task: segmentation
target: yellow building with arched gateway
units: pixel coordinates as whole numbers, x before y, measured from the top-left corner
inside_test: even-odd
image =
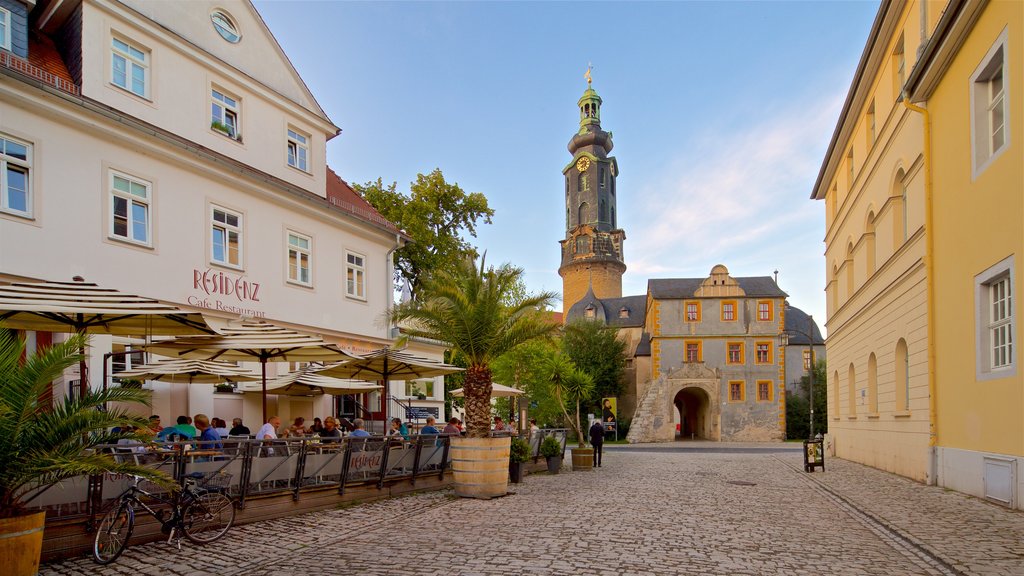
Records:
[[[1020,323],[1012,302],[1021,285],[1017,270],[1024,245],[1024,181],[1021,102],[1023,3],[979,0],[915,1],[883,0],[811,196],[825,201],[830,437],[837,456],[1019,507],[1024,487],[1024,391],[1015,342],[1020,342]]]

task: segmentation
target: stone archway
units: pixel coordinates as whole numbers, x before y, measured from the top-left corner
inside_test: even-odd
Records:
[[[689,401],[700,408],[696,413],[695,423],[699,426],[699,437],[708,440],[721,441],[720,377],[718,371],[707,367],[702,363],[685,363],[682,368],[660,376],[652,382],[638,404],[627,438],[630,443],[659,442],[670,442],[676,439],[676,414],[682,415],[677,401]]]
[[[674,404],[679,414],[679,428],[678,439],[685,440],[707,440],[711,438],[712,430],[710,415],[710,399],[707,393],[701,388],[697,386],[690,386],[682,389],[675,395]]]

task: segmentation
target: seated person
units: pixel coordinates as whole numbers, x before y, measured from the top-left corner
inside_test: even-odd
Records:
[[[218,434],[222,439],[228,437],[228,430],[226,426],[226,422],[222,419],[216,417],[211,420],[211,424]]]
[[[295,418],[293,425],[289,426],[283,435],[285,437],[303,437],[306,433],[306,429],[304,425],[304,418],[300,416]]]
[[[502,431],[502,432],[507,431],[506,425],[503,420],[500,416],[494,416],[494,424],[493,431],[497,432]]]
[[[440,431],[435,427],[436,420],[433,416],[428,416],[426,420],[426,424],[420,431],[420,435],[439,435]]]
[[[307,432],[310,434],[322,434],[324,427],[319,417],[315,417],[312,425],[308,428]]]
[[[240,418],[234,418],[232,423],[233,425],[229,432],[229,435],[234,436],[244,435],[247,436],[252,434],[249,428],[243,425],[243,420]]]
[[[136,453],[145,453],[147,450],[146,446],[139,440],[132,438],[122,438],[116,442],[119,448],[124,448]],[[123,426],[120,431],[121,434],[132,434],[138,430],[131,426]]]
[[[160,416],[156,415],[151,415],[149,418],[149,425],[150,429],[154,434],[158,434],[160,432],[164,429],[161,425],[161,420]]]
[[[177,425],[164,428],[157,434],[157,439],[165,441],[188,440],[195,438],[196,434],[196,428],[190,424],[191,418],[185,415],[177,417]]]
[[[456,436],[461,434],[461,430],[459,426],[460,422],[458,418],[453,416],[448,422],[444,428],[442,432],[445,435],[449,435]]]
[[[329,416],[324,419],[323,426],[323,430],[318,433],[323,442],[335,442],[341,439],[341,431],[338,427],[334,418]]]
[[[195,425],[200,434],[199,439],[200,441],[199,450],[223,450],[223,443],[219,435],[213,427],[211,427],[209,417],[201,413],[195,415],[194,420]]]
[[[271,441],[277,439],[277,430],[281,423],[279,416],[271,416],[262,426],[256,434],[256,439],[260,440]],[[263,454],[266,456],[274,456],[274,449],[269,446],[263,446]]]
[[[367,437],[371,436],[364,428],[364,420],[359,418],[358,418],[353,421],[353,429],[349,436],[356,437]]]
[[[390,423],[391,427],[388,433],[388,437],[401,437],[402,440],[408,440],[409,437],[407,428],[400,418],[395,417],[391,419]]]

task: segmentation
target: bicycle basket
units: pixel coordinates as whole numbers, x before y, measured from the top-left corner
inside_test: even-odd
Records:
[[[232,474],[224,471],[206,473],[202,478],[197,480],[197,485],[203,488],[215,490],[228,490],[231,486]]]

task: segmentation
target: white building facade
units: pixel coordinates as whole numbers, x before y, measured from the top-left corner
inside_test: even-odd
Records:
[[[319,335],[357,353],[389,345],[391,332],[383,317],[392,300],[392,252],[408,239],[349,188],[326,164],[326,142],[340,133],[303,82],[249,1],[152,2],[140,0],[0,0],[0,169],[0,282],[35,280],[68,281],[75,277],[229,320],[250,316]],[[260,422],[259,398],[214,393],[212,387],[148,383],[155,390],[153,411],[169,422],[178,414],[204,413],[223,418],[241,417],[251,426]],[[331,415],[331,398],[283,398],[271,400],[272,411],[285,419]],[[132,344],[122,339],[94,336],[91,351],[90,386],[102,386],[102,354]],[[443,386],[434,386],[437,403],[443,403]],[[395,383],[395,393],[404,394],[405,383]]]

